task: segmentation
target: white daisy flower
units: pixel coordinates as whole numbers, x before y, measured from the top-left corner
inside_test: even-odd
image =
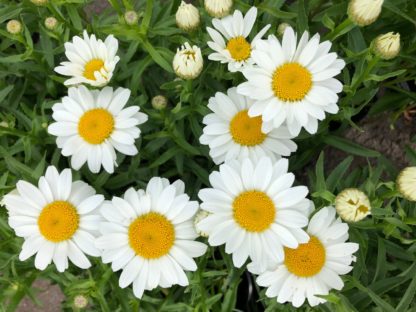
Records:
[[[149,181],[146,191],[140,190],[128,189],[122,198],[114,197],[111,202],[106,202],[102,205],[101,212],[106,221],[102,223],[100,228],[102,236],[97,239],[96,246],[103,250],[102,259],[104,263],[112,263],[113,272],[123,269],[119,280],[120,287],[124,288],[133,283],[133,290],[136,297],[141,298],[145,290],[151,290],[159,286],[166,288],[176,284],[187,286],[189,282],[183,270],[194,271],[198,268],[193,258],[204,255],[207,245],[193,240],[198,237],[193,224],[193,218],[198,209],[198,202],[189,200],[189,196],[184,193],[184,183],[179,180],[172,184],[166,179],[155,177]]]
[[[228,70],[231,72],[239,71],[246,66],[253,64],[252,54],[258,41],[267,31],[270,27],[270,25],[265,26],[254,38],[251,43],[247,39],[251,32],[257,16],[257,7],[252,7],[246,14],[244,18],[240,10],[235,10],[233,15],[227,16],[221,19],[213,18],[212,23],[215,29],[207,27],[208,32],[213,41],[208,41],[208,46],[215,51],[208,56],[208,59],[215,61],[219,61],[222,63],[228,63]]]
[[[291,140],[292,136],[284,125],[266,134],[261,131],[262,123],[262,117],[249,117],[248,110],[252,101],[244,96],[237,94],[236,88],[230,88],[226,94],[217,91],[216,96],[210,98],[208,106],[213,112],[204,117],[203,122],[206,126],[200,139],[201,144],[209,145],[210,149],[210,155],[216,164],[235,158],[242,159],[248,157],[252,159],[258,159],[263,156],[268,156],[275,160],[280,158],[280,156],[288,156],[297,149],[297,145]]]
[[[57,103],[52,107],[53,113],[52,117],[56,122],[48,126],[48,133],[57,136],[56,142],[59,148],[62,148],[62,156],[71,156],[71,167],[78,171],[86,161],[92,173],[99,173],[101,166],[109,173],[113,173],[116,162],[116,156],[115,149],[124,154],[131,156],[135,155],[139,152],[133,142],[140,136],[141,131],[137,126],[147,121],[147,115],[138,111],[141,109],[137,106],[124,108],[130,96],[130,90],[119,87],[114,92],[112,87],[106,87],[99,91],[95,90],[91,91],[84,86],[68,88],[68,96],[64,97],[61,103]]]
[[[63,62],[55,68],[56,72],[65,76],[71,77],[63,83],[66,85],[72,85],[86,83],[92,86],[100,87],[105,85],[111,80],[114,70],[119,58],[116,54],[118,49],[118,42],[113,35],[109,35],[104,42],[100,39],[97,40],[93,33],[90,37],[85,30],[82,38],[74,35],[73,41],[65,43],[65,54],[69,61]]]
[[[101,254],[94,244],[101,218],[97,209],[105,199],[102,195],[95,195],[95,190],[83,181],[72,181],[72,174],[70,169],[65,169],[59,174],[54,165],[47,168],[45,176],[40,177],[37,187],[25,181],[18,181],[15,190],[5,196],[4,201],[9,214],[8,223],[13,228],[17,236],[25,238],[19,258],[22,262],[36,254],[35,261],[35,267],[40,270],[44,270],[52,261],[59,272],[64,272],[68,267],[68,259],[77,266],[83,269],[88,269],[92,265],[85,254],[97,257]]]
[[[330,289],[342,290],[344,284],[339,275],[344,275],[352,270],[351,263],[356,260],[353,254],[359,247],[357,243],[346,242],[348,238],[348,225],[335,218],[335,209],[331,207],[325,207],[315,214],[310,221],[307,231],[310,236],[309,242],[300,244],[296,249],[284,248],[285,258],[272,268],[263,273],[259,271],[259,266],[253,263],[248,265],[248,269],[255,274],[262,273],[257,279],[257,284],[268,288],[265,296],[276,297],[279,303],[291,302],[294,307],[300,307],[306,299],[312,307],[327,301],[315,295],[328,295]]]
[[[337,93],[342,92],[342,84],[333,77],[339,74],[345,65],[345,61],[338,59],[336,53],[327,53],[331,47],[330,41],[319,42],[319,34],[314,35],[310,40],[307,31],[303,34],[298,44],[295,33],[291,27],[287,27],[281,44],[274,35],[269,36],[268,40],[260,40],[252,54],[253,61],[258,65],[243,70],[243,74],[249,80],[239,85],[237,89],[240,94],[248,96],[255,101],[249,110],[250,117],[262,116],[263,122],[262,132],[270,132],[272,128],[278,127],[285,122],[292,135],[298,135],[303,126],[310,134],[316,133],[318,126],[318,120],[323,120],[326,112],[333,114],[338,112],[337,102],[338,98]]]
[[[293,173],[288,173],[288,159],[281,159],[273,163],[269,157],[263,157],[256,163],[248,158],[241,161],[233,160],[221,165],[218,172],[214,171],[209,177],[212,188],[202,189],[198,195],[202,201],[201,208],[211,214],[198,223],[198,229],[209,234],[208,244],[215,246],[225,244],[226,253],[231,254],[235,267],[241,267],[250,255],[251,260],[264,265],[277,254],[279,259],[283,259],[283,246],[297,248],[299,244],[307,242],[310,238],[302,228],[307,225],[309,213],[313,210],[311,201],[305,198],[308,192],[307,186],[292,186],[295,178]]]

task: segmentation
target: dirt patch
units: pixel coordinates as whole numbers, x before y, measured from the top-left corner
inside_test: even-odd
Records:
[[[416,134],[416,122],[407,120],[401,116],[393,125],[389,113],[378,115],[375,117],[366,117],[358,123],[360,130],[354,128],[350,128],[344,133],[344,137],[362,146],[379,152],[392,162],[399,169],[403,168],[410,165],[409,159],[406,156],[405,150],[406,146],[416,149],[416,143],[411,141]],[[341,161],[348,156],[348,154],[335,148],[329,147],[325,150],[326,168],[328,173]],[[355,157],[352,168],[359,166],[367,166],[367,160],[363,157]]]
[[[50,281],[41,279],[37,279],[32,285],[32,288],[37,291],[37,299],[41,302],[41,306],[36,305],[30,298],[26,297],[21,301],[16,311],[19,312],[55,312],[62,311],[62,303],[65,299],[65,297],[58,285],[52,285]]]

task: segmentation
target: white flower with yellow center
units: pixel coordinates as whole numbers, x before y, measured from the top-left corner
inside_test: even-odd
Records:
[[[193,79],[197,78],[200,74],[203,68],[203,59],[202,54],[200,48],[195,45],[191,47],[189,43],[185,41],[184,45],[177,49],[177,52],[174,57],[172,65],[175,72],[177,76],[181,78],[186,80]]]
[[[338,194],[335,200],[335,207],[338,213],[343,220],[350,222],[355,222],[359,221],[363,219],[371,213],[371,205],[369,200],[366,194],[359,190],[354,188],[349,188],[344,190]]]
[[[79,181],[72,182],[72,174],[70,169],[65,169],[59,174],[55,167],[51,166],[47,168],[45,176],[40,177],[37,187],[25,181],[17,181],[16,190],[4,196],[4,202],[9,213],[8,223],[14,230],[17,236],[25,238],[19,258],[22,262],[36,254],[35,261],[35,267],[40,270],[44,270],[52,261],[60,273],[68,269],[68,259],[77,266],[84,269],[90,268],[91,264],[85,254],[97,257],[101,255],[100,251],[94,245],[101,217],[97,209],[105,199],[102,195],[95,195],[95,190],[85,182]]]
[[[73,85],[86,83],[92,86],[101,87],[105,85],[111,80],[114,70],[119,58],[116,54],[118,49],[118,42],[113,35],[108,36],[104,42],[100,39],[97,40],[93,33],[90,37],[85,30],[82,39],[78,36],[73,37],[73,42],[65,42],[65,54],[69,61],[63,62],[55,68],[55,71],[60,74],[71,77],[64,82],[65,85]]]
[[[204,0],[204,4],[205,8],[209,15],[217,18],[221,18],[227,15],[229,15],[231,9],[233,5],[233,0]]]
[[[287,27],[281,43],[274,35],[269,36],[268,40],[260,40],[252,54],[252,58],[257,65],[243,70],[244,75],[248,81],[238,85],[237,92],[254,100],[254,104],[250,107],[248,112],[251,117],[262,116],[263,122],[262,131],[267,133],[285,123],[292,135],[297,136],[303,126],[311,135],[317,132],[318,120],[323,120],[326,112],[333,114],[338,113],[338,93],[342,91],[342,84],[333,77],[339,74],[345,65],[344,61],[337,58],[336,52],[328,53],[332,45],[328,40],[320,43],[319,34],[314,35],[309,41],[309,34],[305,32],[298,43],[292,27]]]
[[[197,267],[193,258],[198,257],[204,254],[207,246],[194,240],[198,237],[193,224],[193,218],[198,209],[198,202],[189,200],[189,196],[184,193],[184,183],[179,180],[171,184],[167,179],[154,177],[149,182],[145,191],[131,188],[126,191],[123,198],[113,197],[112,201],[103,204],[101,212],[106,221],[101,224],[100,228],[102,236],[97,239],[96,246],[103,250],[102,259],[104,263],[112,263],[113,272],[123,269],[118,283],[123,289],[132,283],[135,297],[141,298],[145,290],[151,290],[159,286],[166,288],[176,284],[187,287],[189,281],[184,271],[195,271]]]
[[[231,72],[241,71],[245,66],[252,65],[254,62],[252,56],[257,43],[270,27],[270,25],[265,26],[254,38],[251,44],[247,39],[251,32],[256,20],[257,12],[257,7],[252,7],[246,14],[244,18],[240,10],[235,10],[233,15],[227,16],[221,19],[213,18],[212,23],[215,29],[207,27],[208,32],[213,41],[208,41],[208,46],[215,51],[208,56],[208,59],[215,61],[219,61],[222,63],[228,63],[228,70]]]
[[[247,265],[250,272],[257,274],[261,274],[256,281],[259,286],[267,287],[266,296],[271,297],[276,297],[279,303],[291,302],[294,307],[300,307],[307,300],[312,307],[327,301],[315,295],[328,295],[330,289],[340,290],[345,285],[339,275],[344,275],[352,270],[351,263],[356,260],[353,254],[359,247],[357,243],[346,242],[348,238],[348,225],[335,218],[335,209],[331,207],[325,207],[315,214],[310,221],[307,229],[310,239],[307,243],[302,243],[296,248],[284,248],[284,259],[273,265],[265,272],[261,272],[258,265],[254,263]]]
[[[382,10],[382,7],[384,0],[350,0],[348,7],[348,16],[356,25],[361,26],[366,26],[371,24],[376,21]]]
[[[141,131],[137,126],[147,121],[147,115],[140,112],[139,106],[132,106],[124,108],[130,96],[130,90],[119,87],[115,91],[110,87],[106,87],[101,90],[90,91],[84,86],[68,88],[68,96],[64,97],[61,103],[57,103],[52,107],[53,113],[52,117],[56,122],[48,126],[48,133],[57,136],[56,142],[59,148],[62,148],[62,155],[71,157],[71,167],[78,171],[86,161],[92,173],[99,173],[101,166],[108,172],[113,174],[116,158],[115,149],[124,154],[131,156],[136,155],[138,151],[134,143],[140,135]]]
[[[396,182],[398,191],[408,200],[412,201],[416,201],[416,167],[407,167],[401,171],[398,177]]]
[[[212,188],[202,189],[198,195],[202,201],[201,208],[211,214],[198,223],[198,229],[209,234],[208,243],[213,246],[218,246],[224,244],[226,253],[231,254],[235,267],[241,267],[249,257],[254,261],[264,266],[277,255],[279,259],[283,259],[283,247],[297,248],[300,243],[306,243],[310,238],[302,228],[308,224],[308,216],[312,209],[312,202],[305,198],[308,192],[307,186],[292,186],[295,178],[293,173],[288,173],[288,159],[281,159],[273,163],[269,157],[264,157],[255,163],[248,158],[241,161],[233,160],[220,166],[219,172],[215,171],[210,174],[209,178]]]
[[[278,159],[282,156],[288,156],[297,149],[296,144],[291,140],[292,136],[284,125],[266,134],[261,131],[262,123],[261,117],[249,117],[248,110],[251,104],[251,100],[244,96],[237,94],[236,88],[230,88],[226,94],[217,91],[216,96],[210,98],[208,106],[213,112],[204,117],[203,122],[206,126],[203,131],[204,132],[200,138],[200,143],[210,146],[210,155],[216,164],[232,159],[242,159],[248,157],[252,159],[258,159],[263,156],[268,156],[274,159]]]

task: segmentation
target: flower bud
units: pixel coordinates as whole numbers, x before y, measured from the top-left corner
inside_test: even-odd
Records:
[[[191,47],[187,41],[182,47],[178,48],[177,52],[173,60],[173,68],[177,76],[183,79],[194,79],[199,76],[203,68],[203,61],[202,54],[200,48],[195,45]]]
[[[283,37],[283,35],[287,27],[292,27],[287,23],[283,23],[279,24],[277,29],[277,33],[279,37]]]
[[[383,3],[384,0],[350,0],[348,7],[348,16],[356,25],[361,26],[366,26],[371,24],[376,21],[381,12]]]
[[[7,31],[11,34],[15,35],[21,32],[22,30],[22,24],[17,20],[11,20],[7,23],[6,27]]]
[[[204,3],[205,8],[209,15],[213,17],[220,18],[221,18],[230,14],[231,9],[233,5],[233,0],[205,0]]]
[[[191,4],[188,4],[183,1],[182,1],[176,13],[176,23],[179,28],[186,31],[190,31],[194,30],[199,26],[200,22],[200,17],[199,12],[197,8]]]
[[[338,194],[335,200],[335,207],[337,212],[343,220],[350,222],[356,222],[364,219],[367,215],[371,214],[371,209],[370,202],[366,194],[359,190],[354,188],[350,188],[344,190]]]
[[[168,101],[166,97],[162,95],[156,95],[158,96],[154,96],[151,101],[152,107],[157,110],[161,110],[167,107]]]
[[[88,299],[83,295],[77,295],[74,299],[74,301],[73,302],[75,307],[79,309],[83,309],[83,308],[87,307],[88,303]]]
[[[416,202],[416,167],[408,167],[404,169],[403,169],[398,176],[396,183],[398,191],[402,194],[405,199]]]
[[[209,214],[208,212],[203,210],[199,210],[199,212],[195,215],[194,220],[194,226],[197,233],[202,237],[207,237],[209,236],[208,233],[205,232],[200,229],[199,228],[198,223],[204,219],[209,216]]]
[[[399,54],[400,50],[400,34],[398,33],[394,34],[393,32],[390,32],[379,36],[374,39],[372,46],[374,53],[384,60],[389,60],[395,58]]]
[[[127,24],[131,26],[136,25],[138,23],[138,19],[139,19],[138,15],[135,11],[131,10],[125,12],[124,17],[126,24]]]
[[[58,24],[58,22],[56,18],[54,17],[47,17],[44,22],[45,27],[50,30],[54,30]]]
[[[48,3],[48,0],[30,0],[32,3],[39,6],[44,5]]]

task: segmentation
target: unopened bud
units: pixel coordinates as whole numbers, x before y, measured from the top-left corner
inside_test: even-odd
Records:
[[[136,25],[138,23],[138,19],[139,19],[138,15],[135,11],[131,10],[125,12],[124,17],[126,24],[127,24],[131,26]]]
[[[279,37],[283,37],[283,35],[287,27],[292,27],[287,23],[283,23],[279,24],[277,29],[277,33]]]
[[[399,54],[400,50],[400,34],[398,33],[394,34],[393,32],[390,32],[379,36],[375,38],[372,45],[374,53],[384,60],[389,60],[395,58]]]
[[[188,4],[183,1],[182,1],[176,13],[176,23],[179,28],[186,31],[191,31],[195,29],[199,26],[200,22],[200,17],[199,12],[197,8],[191,4]]]
[[[11,34],[15,35],[21,32],[22,30],[22,24],[17,20],[11,20],[7,23],[6,27],[7,31]]]
[[[81,309],[87,307],[88,303],[88,299],[83,295],[77,295],[74,299],[74,305],[76,308]]]
[[[158,95],[154,97],[153,96],[151,103],[153,108],[159,110],[161,110],[167,107],[168,101],[166,97],[162,95]]]
[[[371,24],[376,21],[381,12],[383,3],[384,0],[351,0],[348,6],[348,15],[351,20],[358,26],[366,26]]]
[[[58,22],[56,18],[54,17],[49,17],[45,19],[44,24],[46,28],[50,30],[54,30],[58,24]]]
[[[221,18],[230,14],[231,9],[233,5],[233,0],[205,0],[204,3],[205,8],[209,15],[213,17],[220,18]]]
[[[32,3],[39,6],[44,5],[48,3],[48,0],[30,0]]]

